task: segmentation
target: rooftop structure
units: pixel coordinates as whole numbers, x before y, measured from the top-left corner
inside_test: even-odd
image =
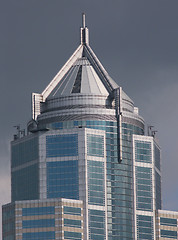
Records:
[[[27,124],[28,134],[21,137],[18,133],[11,145],[11,186],[11,203],[3,207],[3,240],[18,239],[59,239],[110,240],[136,240],[151,239],[156,240],[157,227],[156,222],[156,211],[162,207],[161,194],[161,165],[159,144],[152,133],[146,135],[144,118],[140,117],[138,108],[134,106],[134,103],[109,75],[96,56],[89,45],[89,31],[85,23],[85,15],[83,15],[83,24],[81,30],[81,42],[77,49],[41,94],[37,93],[32,93],[32,120]],[[82,215],[78,216],[67,216],[60,202],[70,203],[72,208],[80,208]],[[42,213],[49,205],[55,212],[52,217],[50,213],[46,214],[44,224]],[[30,216],[23,215],[24,212],[30,212]],[[38,224],[34,228],[34,222]]]

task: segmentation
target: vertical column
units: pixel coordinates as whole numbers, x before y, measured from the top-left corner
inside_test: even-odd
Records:
[[[152,137],[142,136],[133,135],[133,168],[134,190],[134,199],[135,221],[135,240],[148,239],[156,239],[155,232],[155,211],[156,207],[155,198],[156,200],[155,191],[155,177],[154,154],[154,141]]]
[[[79,149],[81,149],[81,152],[79,152],[79,190],[80,199],[84,201],[84,232],[85,240],[92,239],[99,239],[103,240],[107,239],[107,214],[106,191],[106,162],[105,139],[105,132],[100,130],[85,129],[85,135],[81,134],[81,140],[79,140]]]

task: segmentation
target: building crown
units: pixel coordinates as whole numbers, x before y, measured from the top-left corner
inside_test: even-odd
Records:
[[[86,17],[84,13],[82,15],[81,40],[80,45],[49,84],[48,85],[41,94],[35,93],[32,94],[32,114],[34,121],[40,113],[40,102],[45,102],[47,98],[59,97],[64,95],[79,94],[109,95],[113,95],[113,90],[120,88],[113,79],[109,75],[91,48],[89,44],[89,31],[86,25]]]

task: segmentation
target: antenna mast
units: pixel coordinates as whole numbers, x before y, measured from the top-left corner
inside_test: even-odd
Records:
[[[85,13],[83,13],[82,16],[82,27],[85,28],[86,27],[85,23],[85,19],[86,19]]]
[[[81,35],[81,44],[84,45],[90,44],[89,43],[89,32],[87,27],[86,26],[86,17],[85,13],[82,13],[82,20]]]

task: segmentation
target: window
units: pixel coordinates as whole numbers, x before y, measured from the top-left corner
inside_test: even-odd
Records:
[[[82,239],[82,234],[78,232],[74,232],[64,231],[64,238],[67,239],[71,239],[78,240]]]
[[[50,198],[58,198],[60,197],[72,199],[78,199],[79,197],[79,193],[78,172],[78,161],[75,160],[71,161],[47,162],[47,197]]]
[[[12,167],[16,167],[25,163],[38,159],[38,139],[36,136],[35,138],[29,139],[26,141],[13,145],[11,150],[12,152],[11,157],[12,155]]]
[[[148,239],[152,240],[154,238],[153,235],[153,217],[149,216],[141,215],[137,215],[137,233],[138,239]]]
[[[64,206],[64,214],[75,215],[81,215],[81,208],[70,207],[68,206]]]
[[[151,149],[151,143],[149,142],[144,141],[140,141],[136,140],[135,143],[135,161],[137,162],[141,162],[150,163],[152,162]]]
[[[161,209],[161,177],[157,171],[155,171],[155,179],[156,193],[156,209]]]
[[[152,203],[152,172],[151,168],[141,167],[136,167],[136,205],[137,210],[150,211],[152,211],[153,208]]]
[[[68,219],[64,219],[64,226],[68,227],[72,227],[81,228],[81,220]]]
[[[38,168],[38,164],[34,164],[34,165],[29,166],[12,172],[12,201],[34,199],[38,199],[38,188],[39,178],[38,173],[39,175]]]
[[[22,216],[27,216],[40,215],[44,215],[55,214],[55,208],[53,207],[34,207],[32,208],[22,208]]]
[[[94,240],[104,240],[105,238],[105,215],[104,211],[98,210],[89,210],[89,239]]]
[[[37,220],[23,220],[22,223],[22,228],[41,228],[54,227],[55,225],[55,220],[53,219],[39,219]]]
[[[78,135],[76,134],[66,134],[64,135],[55,135],[47,136],[46,139],[46,156],[47,158],[51,157],[55,157],[72,156],[77,156],[78,154]]]
[[[49,231],[47,232],[33,232],[23,233],[23,240],[33,240],[31,239],[35,240],[37,240],[41,239],[39,240],[55,239],[55,232],[53,231]]]
[[[89,204],[100,205],[104,206],[105,204],[105,198],[104,173],[104,164],[103,162],[95,161],[87,161],[88,177],[88,200]]]
[[[104,157],[104,137],[99,135],[89,134],[87,134],[87,152],[88,156],[91,156]]]
[[[160,171],[160,151],[156,145],[154,145],[154,151],[155,161],[155,165]]]
[[[177,231],[165,230],[161,230],[161,237],[168,238],[177,239]]]
[[[160,217],[160,225],[174,226],[177,227],[177,219],[166,218]]]

